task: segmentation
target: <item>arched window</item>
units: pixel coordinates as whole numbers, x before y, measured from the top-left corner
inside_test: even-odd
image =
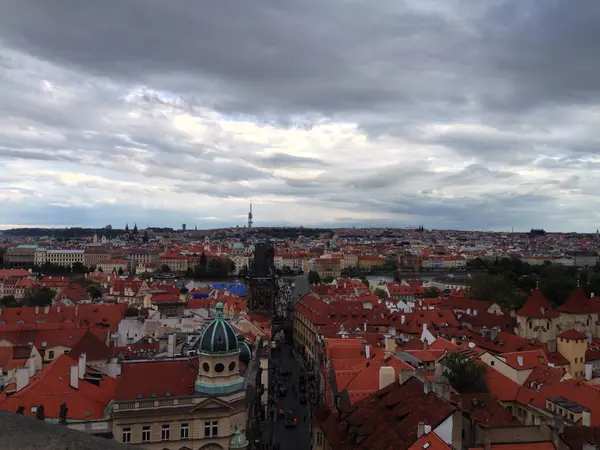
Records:
[[[528,326],[531,331],[532,328],[532,322],[530,319],[528,322]]]
[[[591,323],[591,315],[588,315],[587,320],[587,326],[589,327]]]

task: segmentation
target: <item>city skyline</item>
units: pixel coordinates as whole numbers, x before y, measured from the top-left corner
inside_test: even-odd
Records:
[[[254,226],[357,227],[425,224],[425,228],[503,231],[543,228],[549,231],[596,232],[599,201],[593,180],[600,175],[597,129],[600,85],[595,47],[600,5],[586,1],[574,9],[566,2],[497,0],[484,2],[336,1],[284,5],[269,1],[256,4],[217,2],[179,2],[176,6],[157,1],[99,2],[74,8],[29,0],[10,0],[0,7],[0,184],[0,230],[17,226],[93,227],[129,223],[214,228],[246,225],[252,198]]]

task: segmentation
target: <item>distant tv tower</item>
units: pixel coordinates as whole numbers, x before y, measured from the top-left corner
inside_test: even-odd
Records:
[[[253,222],[252,203],[252,202],[250,202],[250,207],[248,215],[248,227],[249,229],[252,228]]]

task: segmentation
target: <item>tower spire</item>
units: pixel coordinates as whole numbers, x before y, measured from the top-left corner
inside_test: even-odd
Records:
[[[253,222],[252,203],[252,201],[250,201],[250,207],[248,215],[248,227],[249,229],[252,228]]]

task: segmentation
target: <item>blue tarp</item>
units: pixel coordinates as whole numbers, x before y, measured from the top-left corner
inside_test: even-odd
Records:
[[[224,283],[214,283],[209,286],[214,289],[222,289],[227,290],[233,293],[242,297],[245,297],[247,294],[246,286],[241,283],[234,283],[230,284]]]

